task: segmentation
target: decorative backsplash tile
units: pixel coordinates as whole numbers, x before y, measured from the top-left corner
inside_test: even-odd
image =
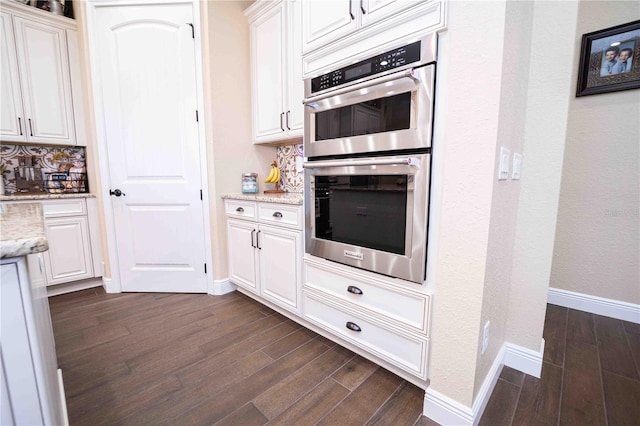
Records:
[[[85,147],[59,147],[12,145],[3,143],[0,146],[0,168],[5,185],[5,194],[11,194],[16,192],[16,178],[14,170],[19,164],[19,157],[34,157],[35,161],[33,165],[41,168],[42,173],[46,173],[55,172],[75,162],[85,163]]]
[[[282,177],[279,185],[279,189],[289,192],[303,192],[304,184],[303,179],[304,175],[303,172],[298,172],[296,168],[296,158],[298,157],[302,158],[304,156],[302,143],[297,145],[278,146],[276,150],[277,164],[281,171]]]

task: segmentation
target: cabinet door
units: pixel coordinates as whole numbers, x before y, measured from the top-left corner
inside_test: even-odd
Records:
[[[261,225],[258,240],[260,264],[259,268],[261,288],[261,295],[266,299],[282,307],[300,314],[300,307],[298,289],[301,282],[302,248],[301,250],[302,233],[298,231],[285,230],[280,228]]]
[[[49,243],[49,251],[45,252],[45,260],[47,279],[47,285],[63,283],[93,277],[91,250],[87,218],[83,217],[70,217],[50,219],[45,220],[45,233]]]
[[[73,125],[73,111],[70,84],[70,77],[65,30],[19,17],[14,17],[17,53],[25,109],[27,141],[37,143],[75,145],[75,131]]]
[[[285,4],[282,3],[269,11],[251,24],[251,44],[252,48],[251,57],[253,101],[253,121],[254,143],[266,142],[283,137],[284,133],[285,110],[283,104],[283,95],[284,91],[283,76],[285,67],[284,34]]]
[[[256,266],[257,268],[255,249],[253,246],[256,237],[257,229],[257,225],[251,222],[232,220],[228,220],[227,225],[228,249],[228,259],[230,279],[232,283],[239,285],[253,292],[258,293]]]
[[[302,46],[303,54],[308,53],[333,41],[348,34],[357,29],[360,12],[357,1],[347,0],[326,1],[320,0],[304,0],[301,5],[302,9]]]
[[[416,6],[429,0],[360,0],[362,7],[362,26],[373,24],[411,7]]]
[[[304,97],[304,92],[302,76],[302,44],[301,21],[301,0],[295,0],[288,3],[287,48],[287,66],[288,76],[286,79],[288,85],[287,96],[286,126],[290,137],[302,136],[303,131],[304,119],[303,113],[304,111],[302,102]]]
[[[25,125],[25,120],[21,95],[19,74],[18,70],[14,36],[11,15],[2,11],[0,23],[0,57],[1,61],[0,68],[0,89],[2,94],[1,98],[0,121],[0,134],[3,141],[11,141],[22,142],[26,141]]]

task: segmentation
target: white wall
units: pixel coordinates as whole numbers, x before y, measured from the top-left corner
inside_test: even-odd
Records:
[[[640,89],[626,91],[575,98],[572,92],[570,96],[566,144],[553,264],[551,274],[551,287],[640,305],[639,227],[640,125]],[[640,1],[581,1],[579,9],[578,26],[576,31],[574,63],[572,81],[576,81],[579,51],[582,34],[640,19]]]
[[[500,102],[504,33],[505,1],[488,2],[456,1],[449,4],[448,31],[441,34],[439,53],[437,131],[442,137],[434,139],[434,168],[440,170],[439,182],[433,181],[441,194],[438,250],[429,254],[435,257],[435,293],[433,309],[430,384],[431,389],[467,406],[472,404],[479,330],[484,287],[487,249],[495,172],[495,160]]]
[[[203,29],[208,28],[208,33],[203,35],[203,55],[206,105],[207,155],[211,217],[213,265],[214,279],[228,279],[226,224],[223,201],[220,197],[225,193],[241,193],[241,173],[246,172],[255,172],[259,173],[260,191],[264,190],[263,181],[269,170],[269,165],[276,157],[275,147],[253,146],[251,134],[251,105],[249,51],[250,42],[248,21],[243,11],[253,2],[249,1],[202,1]]]
[[[483,295],[481,320],[478,336],[478,354],[474,390],[474,397],[477,395],[490,368],[505,341],[510,288],[517,214],[520,191],[520,180],[512,180],[510,175],[506,181],[497,181],[497,165],[494,169],[494,180],[485,281],[485,289]],[[500,109],[498,120],[498,131],[495,158],[499,160],[500,146],[510,150],[510,163],[512,167],[514,153],[523,153],[530,63],[530,56],[533,14],[533,1],[507,2],[503,57],[499,58],[502,62]],[[488,320],[490,322],[489,333],[489,344],[485,353],[481,354],[483,327]]]

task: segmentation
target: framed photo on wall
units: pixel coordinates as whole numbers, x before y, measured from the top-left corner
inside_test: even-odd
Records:
[[[640,88],[640,20],[589,33],[583,35],[581,49],[576,97],[631,89]]]

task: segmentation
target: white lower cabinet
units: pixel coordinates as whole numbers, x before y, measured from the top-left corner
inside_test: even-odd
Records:
[[[48,199],[42,200],[45,232],[50,249],[42,254],[44,266],[44,274],[47,286],[70,283],[102,276],[100,266],[102,259],[97,228],[97,216],[95,218],[96,200],[92,198],[71,198],[67,199]],[[35,202],[33,200],[23,202]]]
[[[384,367],[420,386],[427,384],[430,335],[431,292],[421,285],[387,277],[311,256],[303,256],[302,239],[302,207],[269,203],[227,199],[225,203],[228,237],[229,280],[260,302],[285,309],[280,312],[311,329],[378,363]]]
[[[300,296],[302,256],[301,206],[289,206],[267,203],[257,203],[244,201],[226,200],[229,268],[231,282],[283,308],[298,314],[300,310]]]
[[[309,257],[304,259],[303,308],[303,317],[308,321],[375,356],[384,362],[426,382],[428,370],[429,324],[431,295],[416,284],[390,278],[316,258]]]

